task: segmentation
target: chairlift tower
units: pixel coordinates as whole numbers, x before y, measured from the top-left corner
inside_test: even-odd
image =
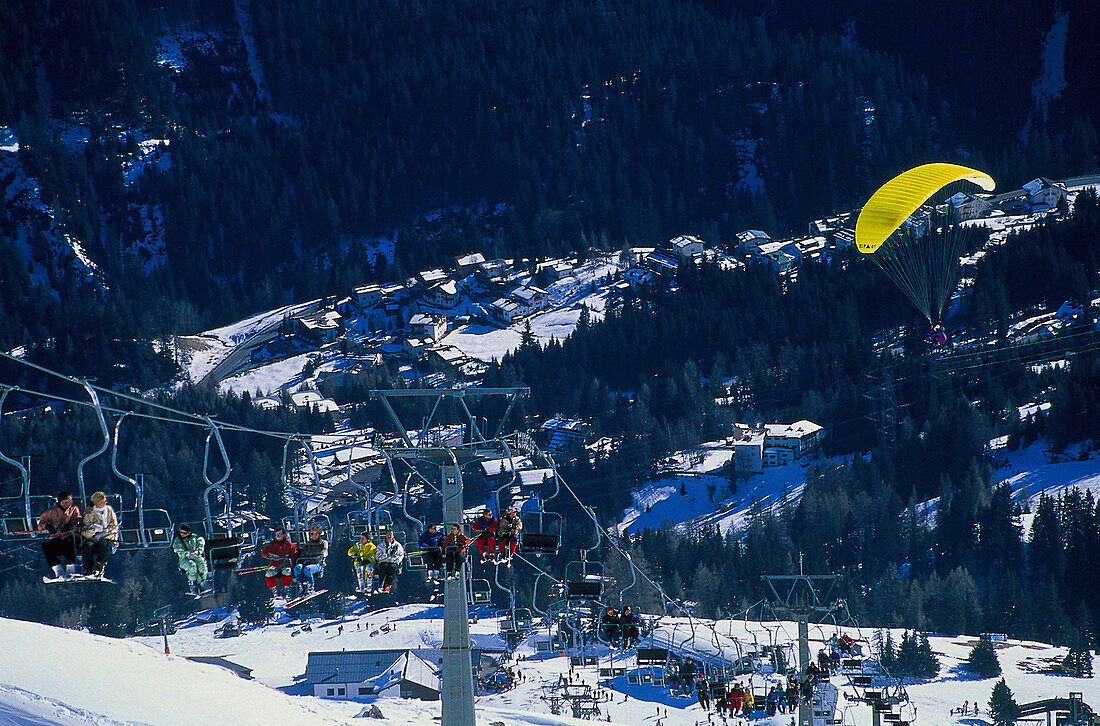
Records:
[[[807,667],[810,662],[808,627],[810,617],[816,615],[825,616],[837,608],[836,602],[829,602],[839,574],[807,575],[802,573],[800,555],[800,573],[796,575],[763,575],[762,578],[767,585],[773,600],[772,610],[778,614],[782,613],[795,618],[798,624],[799,678],[800,684],[805,681]],[[799,698],[797,726],[813,726],[813,710],[811,700]]]
[[[468,397],[503,395],[508,397],[508,404],[493,437],[500,436],[517,398],[529,395],[529,387],[480,389],[418,389],[374,391],[371,396],[380,401],[397,429],[404,446],[387,452],[389,456],[432,463],[440,467],[444,524],[462,524],[463,510],[461,466],[482,457],[490,444],[464,401]],[[443,658],[441,704],[442,708],[441,726],[475,726],[474,694],[475,690],[469,632],[469,614],[465,578],[457,577],[444,581],[444,607]],[[466,415],[468,422],[468,439],[461,447],[427,446],[426,435],[439,405],[445,399],[456,400]],[[399,397],[435,398],[435,402],[424,424],[418,442],[414,442],[388,399]]]

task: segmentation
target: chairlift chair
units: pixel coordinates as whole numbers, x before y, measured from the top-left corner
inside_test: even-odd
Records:
[[[288,539],[297,546],[304,544],[308,539],[310,530],[314,527],[321,527],[324,538],[331,543],[332,527],[331,521],[327,514],[315,514],[300,521],[295,518],[288,518],[283,521],[284,529]]]
[[[468,595],[469,605],[485,605],[491,603],[491,587],[490,583],[487,579],[479,578],[471,578],[467,591]]]
[[[385,530],[393,527],[393,518],[388,510],[380,508],[349,511],[345,517],[346,528],[350,541],[355,542],[362,533],[373,539],[381,537]]]
[[[558,512],[545,512],[540,501],[539,508],[532,512],[526,512],[521,515],[523,526],[520,535],[517,551],[522,554],[549,555],[556,555],[560,548],[563,525],[563,518]]]
[[[581,560],[568,563],[566,570],[566,595],[568,601],[598,600],[602,596],[604,581],[602,564]]]

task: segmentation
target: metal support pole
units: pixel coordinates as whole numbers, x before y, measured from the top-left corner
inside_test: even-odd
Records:
[[[804,618],[799,618],[798,623],[800,685],[805,682],[807,668],[810,662],[810,654],[808,634],[808,621]],[[799,699],[798,726],[813,726],[811,695],[810,699]]]
[[[444,581],[444,615],[442,687],[442,715],[441,726],[475,726],[473,669],[470,646],[468,605],[465,591],[466,583],[464,577],[455,577]],[[455,523],[462,524],[462,485],[460,469],[456,461],[442,466],[443,507],[444,521],[448,525]]]

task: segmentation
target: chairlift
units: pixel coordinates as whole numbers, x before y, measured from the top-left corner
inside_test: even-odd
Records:
[[[491,587],[490,583],[487,579],[479,578],[471,578],[469,582],[468,595],[468,605],[485,605],[491,603]]]
[[[567,601],[599,600],[603,593],[604,578],[602,564],[582,560],[567,563],[566,571]]]
[[[302,519],[294,518],[288,518],[283,521],[284,529],[289,540],[299,547],[308,540],[310,530],[314,527],[320,527],[326,540],[331,542],[332,526],[331,521],[327,514],[317,514]]]
[[[219,430],[208,416],[207,419],[210,429],[205,440],[202,476],[207,485],[204,491],[203,500],[205,515],[204,521],[206,533],[204,553],[211,571],[231,569],[237,569],[242,555],[242,550],[254,549],[257,544],[255,530],[249,538],[244,537],[242,532],[236,532],[232,512],[232,493],[224,485],[231,473],[232,467]],[[210,445],[212,440],[216,442],[224,464],[224,474],[216,482],[212,482],[209,475]],[[210,501],[210,494],[217,494],[224,503],[221,523],[217,522],[211,510]]]
[[[348,534],[348,538],[353,542],[357,541],[360,535],[366,534],[373,540],[382,536],[387,529],[393,528],[393,518],[388,510],[380,507],[373,507],[368,509],[349,511],[345,517],[345,528]]]
[[[521,518],[523,525],[520,535],[517,551],[522,554],[547,555],[557,555],[560,548],[563,528],[563,519],[561,514],[554,512],[547,512],[544,507],[544,502],[540,499],[535,510],[522,513]]]
[[[135,492],[135,507],[131,510],[121,510],[121,496],[118,497],[120,509],[117,513],[119,524],[119,550],[155,548],[167,548],[171,546],[174,528],[171,518],[165,509],[147,509],[144,505],[144,474],[138,474],[136,478],[123,474],[117,467],[119,429],[123,421],[131,412],[125,412],[115,422],[111,460],[111,467],[116,476],[131,485]],[[137,527],[126,527],[126,522],[136,521]]]

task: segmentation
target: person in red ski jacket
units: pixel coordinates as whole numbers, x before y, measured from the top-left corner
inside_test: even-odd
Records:
[[[266,545],[261,552],[261,556],[267,560],[269,566],[265,573],[265,582],[274,595],[276,586],[281,581],[284,596],[289,594],[289,589],[293,582],[293,567],[297,554],[297,546],[287,538],[284,528],[276,527],[274,534],[274,540]]]
[[[487,557],[495,557],[495,538],[498,524],[498,520],[494,517],[491,509],[485,508],[480,516],[472,522],[471,529],[475,536],[476,546],[484,563]]]

